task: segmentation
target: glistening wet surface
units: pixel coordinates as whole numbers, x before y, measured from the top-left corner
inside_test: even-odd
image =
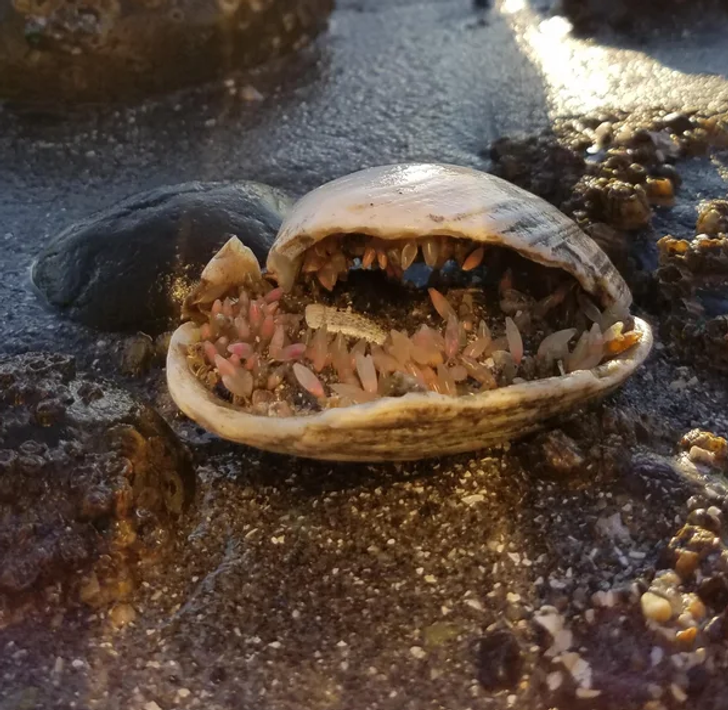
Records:
[[[663,605],[648,597],[647,613],[639,603],[657,571],[673,564],[664,551],[688,514],[687,500],[704,512],[691,520],[704,533],[706,566],[719,554],[726,493],[720,474],[676,466],[679,437],[695,427],[727,435],[725,378],[691,360],[678,360],[671,343],[658,341],[653,358],[618,395],[555,433],[483,454],[395,465],[323,464],[275,456],[220,441],[180,417],[169,399],[160,367],[137,379],[119,374],[119,336],[90,332],[45,309],[28,285],[29,264],[48,239],[74,220],[139,190],[190,180],[254,178],[299,194],[329,179],[369,165],[414,159],[450,162],[489,169],[488,146],[500,136],[550,131],[560,116],[612,109],[726,109],[726,16],[715,12],[683,33],[655,28],[642,41],[605,31],[595,39],[563,39],[564,21],[541,9],[508,1],[486,10],[458,0],[393,2],[345,0],[333,14],[330,31],[305,53],[231,82],[123,108],[89,108],[57,113],[4,107],[0,113],[1,353],[12,354],[38,349],[72,354],[95,375],[107,377],[157,407],[193,452],[199,483],[194,505],[180,520],[163,558],[138,567],[134,591],[114,610],[64,606],[49,592],[39,610],[0,630],[0,694],[4,708],[415,708],[678,708],[719,709],[724,703],[726,648],[720,592],[703,589],[700,635],[689,644],[674,614],[672,635],[659,629]],[[656,263],[654,241],[665,233],[691,237],[699,200],[726,196],[725,161],[716,153],[678,162],[683,181],[675,207],[656,209],[653,232],[634,239]],[[255,86],[263,100],[246,100],[245,85]],[[690,597],[692,619],[701,615]]]

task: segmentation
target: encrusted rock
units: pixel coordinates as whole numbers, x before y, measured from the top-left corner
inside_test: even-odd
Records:
[[[728,298],[725,291],[728,286],[728,237],[723,232],[728,226],[728,201],[715,200],[703,204],[697,224],[698,235],[691,240],[681,239],[668,235],[658,241],[659,265],[656,274],[663,300],[663,308],[669,312],[663,323],[663,335],[670,340],[682,355],[713,369],[728,370]]]
[[[602,177],[585,181],[583,186],[585,208],[591,219],[605,222],[616,229],[633,230],[641,228],[649,224],[652,214],[645,189],[640,184],[631,184],[622,180]]]
[[[159,555],[170,549],[170,532],[194,494],[194,477],[188,453],[159,415],[121,390],[78,374],[72,357],[55,354],[35,353],[0,359],[0,605],[0,625],[7,610],[31,599],[53,584],[71,601],[80,600],[95,606],[127,598],[135,586],[135,562]]]
[[[717,237],[718,235],[728,233],[728,201],[719,199],[704,202],[700,206],[696,227],[697,233],[702,233],[710,237]]]
[[[559,143],[552,135],[547,134],[542,136],[522,138],[503,137],[495,141],[490,148],[490,156],[494,163],[494,172],[505,179],[518,185],[556,204],[560,204],[569,195],[572,188],[584,173],[586,166],[583,158]]]
[[[724,438],[709,432],[698,429],[693,429],[682,437],[680,441],[680,446],[689,452],[689,456],[694,463],[702,463],[726,470],[728,469],[728,441]]]
[[[242,181],[233,183],[192,183],[160,188],[131,197],[66,229],[45,248],[33,265],[33,282],[47,301],[72,319],[102,330],[138,330],[156,334],[179,319],[180,307],[192,284],[212,255],[234,234],[253,251],[260,262],[264,261],[283,217],[293,201],[282,191],[259,183]]]
[[[695,238],[689,241],[684,239],[676,239],[669,235],[659,240],[658,244],[660,263],[663,269],[669,266],[676,266],[684,279],[695,283],[695,286],[706,286],[712,282],[720,284],[723,280],[728,280],[728,238],[723,234],[713,237],[700,232]],[[659,271],[658,277],[662,276]]]
[[[4,3],[0,14],[0,98],[51,100],[116,100],[208,80],[225,70],[249,67],[302,47],[324,28],[334,0],[233,0],[229,2],[213,2],[209,0],[159,1],[127,4],[89,0],[79,4],[60,0],[17,0]]]

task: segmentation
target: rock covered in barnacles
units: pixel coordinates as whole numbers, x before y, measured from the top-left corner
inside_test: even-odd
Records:
[[[675,238],[669,235],[659,240],[658,245],[660,265],[656,273],[658,284],[667,308],[671,311],[664,319],[663,330],[684,356],[699,359],[712,369],[723,370],[728,369],[728,297],[725,290],[728,285],[728,237],[721,232],[712,237],[702,233],[690,240]],[[707,226],[703,215],[711,213],[712,207],[702,212],[697,225]],[[707,218],[707,224],[717,229],[720,218]]]
[[[106,101],[163,91],[211,79],[223,71],[250,67],[301,47],[325,27],[334,0],[240,0],[220,4],[209,0],[156,0],[152,3],[122,3],[88,0],[81,4],[51,1],[18,0],[4,3],[0,15],[0,96],[6,98],[51,101]]]
[[[712,236],[700,233],[691,240],[676,239],[669,235],[661,239],[658,243],[661,266],[667,266],[674,265],[689,279],[693,280],[696,285],[700,285],[698,281],[701,277],[706,281],[723,282],[728,280],[728,236],[723,233],[717,233]],[[668,274],[660,280],[674,280]],[[663,276],[658,271],[658,278]]]
[[[728,201],[717,199],[705,202],[700,205],[696,228],[696,232],[712,237],[728,234]]]
[[[0,579],[0,627],[11,611],[52,587],[56,595],[98,606],[127,597],[133,588],[136,561],[152,559],[170,549],[170,532],[194,494],[194,478],[189,455],[165,422],[156,412],[114,387],[77,373],[73,357],[57,354],[35,353],[0,359]]]
[[[652,215],[647,194],[642,185],[629,183],[621,180],[604,177],[585,179],[582,189],[583,193],[584,208],[593,219],[605,222],[618,229],[633,230],[641,228],[649,224]]]
[[[693,429],[682,437],[680,441],[680,446],[687,451],[691,461],[696,464],[702,464],[708,467],[728,472],[728,441],[722,437],[700,429]]]
[[[291,199],[280,190],[260,183],[241,181],[232,183],[191,183],[159,188],[136,195],[68,227],[51,242],[36,259],[32,272],[34,284],[49,303],[72,319],[101,330],[142,330],[154,334],[163,330],[179,318],[181,304],[209,258],[234,234],[249,247],[260,261],[264,261],[283,217],[292,204]]]
[[[583,228],[594,222],[618,231],[640,229],[648,225],[652,216],[651,205],[672,205],[679,177],[667,160],[673,160],[684,151],[687,138],[678,137],[656,117],[648,128],[634,129],[623,117],[612,114],[600,114],[562,122],[559,126],[559,140],[549,134],[523,139],[501,138],[492,145],[490,151],[497,173],[561,206],[566,213],[574,216]],[[606,250],[610,256],[620,256],[617,251]]]

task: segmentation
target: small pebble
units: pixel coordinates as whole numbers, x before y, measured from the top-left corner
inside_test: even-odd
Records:
[[[120,603],[115,605],[109,614],[110,619],[115,627],[119,628],[124,626],[131,622],[135,621],[137,615],[135,609],[130,604],[124,603]]]
[[[576,697],[580,699],[592,699],[601,696],[601,690],[580,687],[576,689]]]
[[[558,689],[562,685],[564,677],[563,673],[560,671],[555,671],[548,674],[547,679],[547,683],[549,690],[554,691]]]
[[[688,550],[682,550],[679,554],[678,558],[675,564],[675,569],[682,579],[685,580],[689,579],[693,574],[697,568],[699,560],[699,556],[696,552]]]
[[[650,662],[653,667],[657,666],[663,659],[665,654],[663,649],[659,646],[655,646],[651,649],[650,656]]]
[[[672,683],[670,687],[671,692],[674,698],[677,702],[684,703],[687,699],[687,695],[681,687],[674,683]]]
[[[676,635],[676,642],[682,647],[688,649],[692,648],[693,645],[697,636],[697,627],[691,627],[680,631]]]
[[[687,608],[688,611],[695,621],[701,621],[706,615],[706,608],[703,602],[695,595],[691,600]]]
[[[649,591],[641,596],[641,606],[644,616],[648,619],[661,623],[668,621],[672,615],[672,609],[669,601]]]

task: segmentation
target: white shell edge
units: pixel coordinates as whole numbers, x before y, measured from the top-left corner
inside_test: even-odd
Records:
[[[635,317],[635,328],[641,335],[641,341],[626,352],[592,370],[516,384],[468,397],[454,398],[434,393],[414,393],[397,398],[384,398],[368,404],[326,410],[314,415],[277,418],[249,414],[214,396],[193,374],[187,362],[187,346],[198,339],[196,325],[186,322],[173,333],[168,351],[166,371],[169,391],[177,406],[191,419],[222,438],[269,451],[323,460],[358,461],[410,460],[481,449],[490,444],[517,438],[540,428],[551,418],[576,409],[590,400],[605,395],[623,383],[644,361],[651,350],[653,339],[650,327],[644,320]]]

